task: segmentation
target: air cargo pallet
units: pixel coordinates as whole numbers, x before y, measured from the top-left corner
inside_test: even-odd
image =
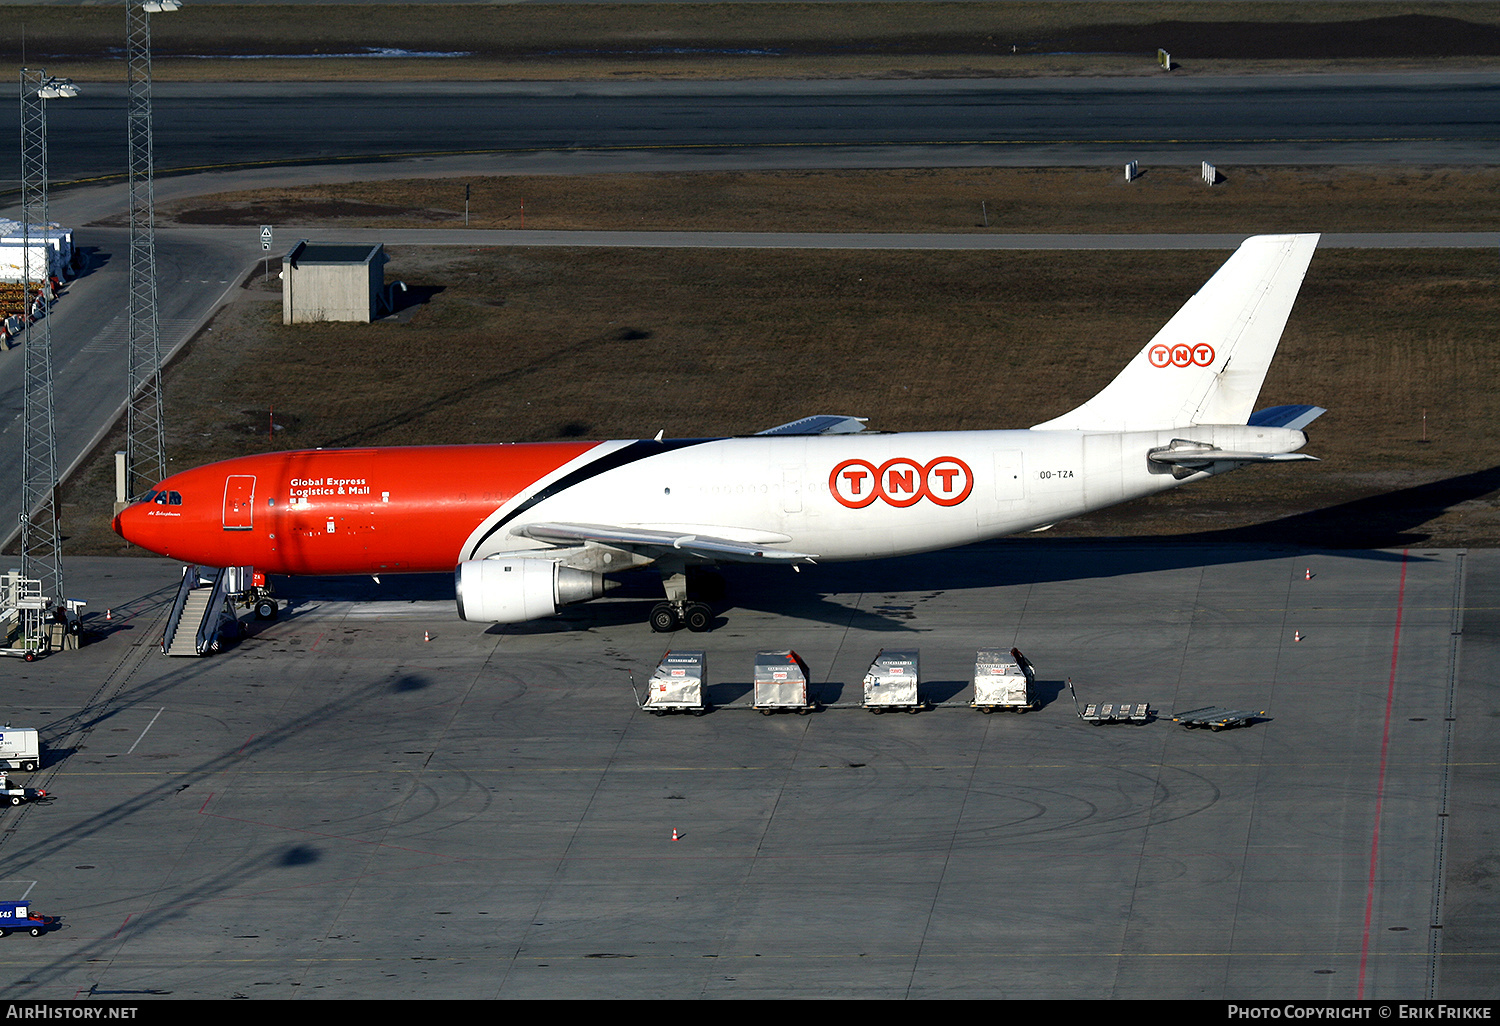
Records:
[[[1258,716],[1264,716],[1264,712],[1259,713],[1211,706],[1180,713],[1172,717],[1173,722],[1181,723],[1186,729],[1194,729],[1204,727],[1216,732],[1223,729],[1248,725]]]

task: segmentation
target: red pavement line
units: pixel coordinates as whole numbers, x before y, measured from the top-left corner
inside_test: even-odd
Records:
[[[1380,825],[1383,804],[1384,786],[1388,757],[1389,735],[1397,671],[1407,569],[1408,550],[1403,550],[1392,645],[1392,650],[1376,794],[1376,802],[1371,845],[1361,954],[1356,996],[1356,1000],[1363,1000],[1370,941],[1370,934],[1378,859]]]

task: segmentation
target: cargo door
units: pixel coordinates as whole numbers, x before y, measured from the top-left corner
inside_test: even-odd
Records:
[[[223,530],[251,530],[253,526],[253,503],[255,484],[255,477],[251,475],[230,475],[226,481],[223,508]]]
[[[799,465],[783,466],[783,513],[800,513],[802,509],[802,467]]]

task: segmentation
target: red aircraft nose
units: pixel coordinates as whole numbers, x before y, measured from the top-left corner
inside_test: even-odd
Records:
[[[161,519],[151,515],[156,507],[151,502],[135,502],[114,516],[112,523],[113,529],[119,536],[132,543],[153,552],[164,554],[163,547],[166,540],[161,528],[165,526]]]

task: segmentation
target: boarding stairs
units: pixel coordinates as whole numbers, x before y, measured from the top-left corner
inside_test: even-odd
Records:
[[[220,568],[185,565],[181,584],[163,637],[162,650],[167,656],[202,656],[219,650],[225,626],[239,622],[233,611],[229,590],[231,574]]]

